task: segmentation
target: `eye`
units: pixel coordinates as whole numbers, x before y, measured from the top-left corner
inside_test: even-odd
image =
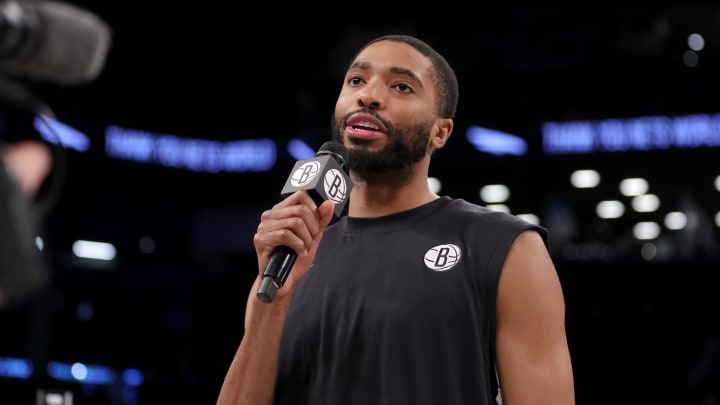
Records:
[[[403,93],[413,93],[413,88],[408,85],[404,83],[399,83],[394,86],[398,91],[399,91]]]
[[[349,77],[347,81],[348,84],[352,86],[358,86],[365,82],[364,81],[364,80],[359,77],[355,76],[353,77]]]

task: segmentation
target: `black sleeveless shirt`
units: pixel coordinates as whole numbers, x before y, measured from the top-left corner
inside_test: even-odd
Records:
[[[499,275],[510,246],[522,231],[533,227],[546,239],[546,230],[507,213],[496,211],[458,199],[444,197],[406,212],[376,218],[343,218],[326,229],[312,268],[296,289],[283,331],[275,393],[275,404],[351,405],[496,404],[497,391],[494,356],[495,314]]]

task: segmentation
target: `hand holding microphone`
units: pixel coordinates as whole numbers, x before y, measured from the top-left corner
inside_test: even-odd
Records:
[[[341,142],[329,141],[322,145],[314,158],[302,160],[296,163],[281,192],[281,196],[285,198],[300,190],[305,190],[315,203],[318,206],[327,200],[333,201],[335,205],[331,223],[346,214],[348,197],[353,185],[347,174],[347,151]],[[268,303],[272,302],[278,289],[283,286],[297,258],[297,253],[292,249],[286,246],[278,246],[274,251],[263,273],[261,283],[256,296],[262,301]]]

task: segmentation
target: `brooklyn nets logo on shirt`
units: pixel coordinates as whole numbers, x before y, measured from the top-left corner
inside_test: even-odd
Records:
[[[444,244],[433,247],[426,252],[424,258],[425,265],[431,270],[436,271],[445,271],[450,269],[458,263],[461,257],[461,250],[458,245],[450,244]]]

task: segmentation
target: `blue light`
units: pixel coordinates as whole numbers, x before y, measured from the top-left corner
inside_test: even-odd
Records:
[[[122,379],[126,385],[136,387],[141,385],[144,381],[144,374],[139,370],[134,368],[130,368],[122,371]]]
[[[545,152],[549,154],[568,153],[586,153],[595,151],[594,129],[589,122],[576,122],[560,123],[550,122],[543,124],[542,128],[543,140],[543,145]]]
[[[88,136],[76,129],[53,118],[46,116],[40,117],[36,116],[33,121],[35,129],[41,134],[42,138],[51,143],[60,144],[66,147],[82,152],[88,151],[90,145],[90,141]]]
[[[145,163],[152,163],[173,168],[179,168],[202,172],[214,173],[223,171],[227,172],[268,171],[274,167],[277,157],[277,148],[275,142],[269,139],[248,139],[228,142],[224,142],[180,137],[170,134],[155,134],[147,131],[111,126],[106,129],[105,138],[105,149],[107,156],[120,159],[129,160]]]
[[[81,363],[75,363],[71,365],[70,371],[72,376],[75,380],[82,381],[88,378],[89,372],[88,368],[83,364]]]
[[[548,154],[570,154],[600,152],[621,152],[631,150],[663,150],[671,148],[692,148],[720,146],[720,114],[695,114],[683,116],[649,116],[624,119],[611,119],[592,121],[548,122],[542,125],[543,149]]]
[[[0,358],[0,376],[3,377],[26,379],[30,378],[33,372],[33,366],[30,360],[18,358],[7,358]]]
[[[92,305],[88,302],[82,302],[78,304],[76,312],[79,320],[86,321],[90,321],[93,317],[94,313],[94,309]]]
[[[50,362],[47,366],[48,375],[57,380],[64,381],[72,381],[73,379],[70,365],[65,363],[55,362]]]
[[[73,381],[95,385],[107,385],[116,382],[116,372],[112,369],[106,366],[96,365],[89,365],[77,362],[72,364],[60,362],[49,362],[47,368],[48,374],[53,378],[60,381]]]
[[[467,129],[466,136],[467,140],[479,151],[497,155],[524,155],[527,150],[527,144],[525,140],[519,136],[477,126],[471,126]]]
[[[316,152],[309,146],[304,142],[300,140],[296,139],[292,139],[288,144],[287,149],[291,156],[296,160],[302,160],[311,158],[315,156]]]

